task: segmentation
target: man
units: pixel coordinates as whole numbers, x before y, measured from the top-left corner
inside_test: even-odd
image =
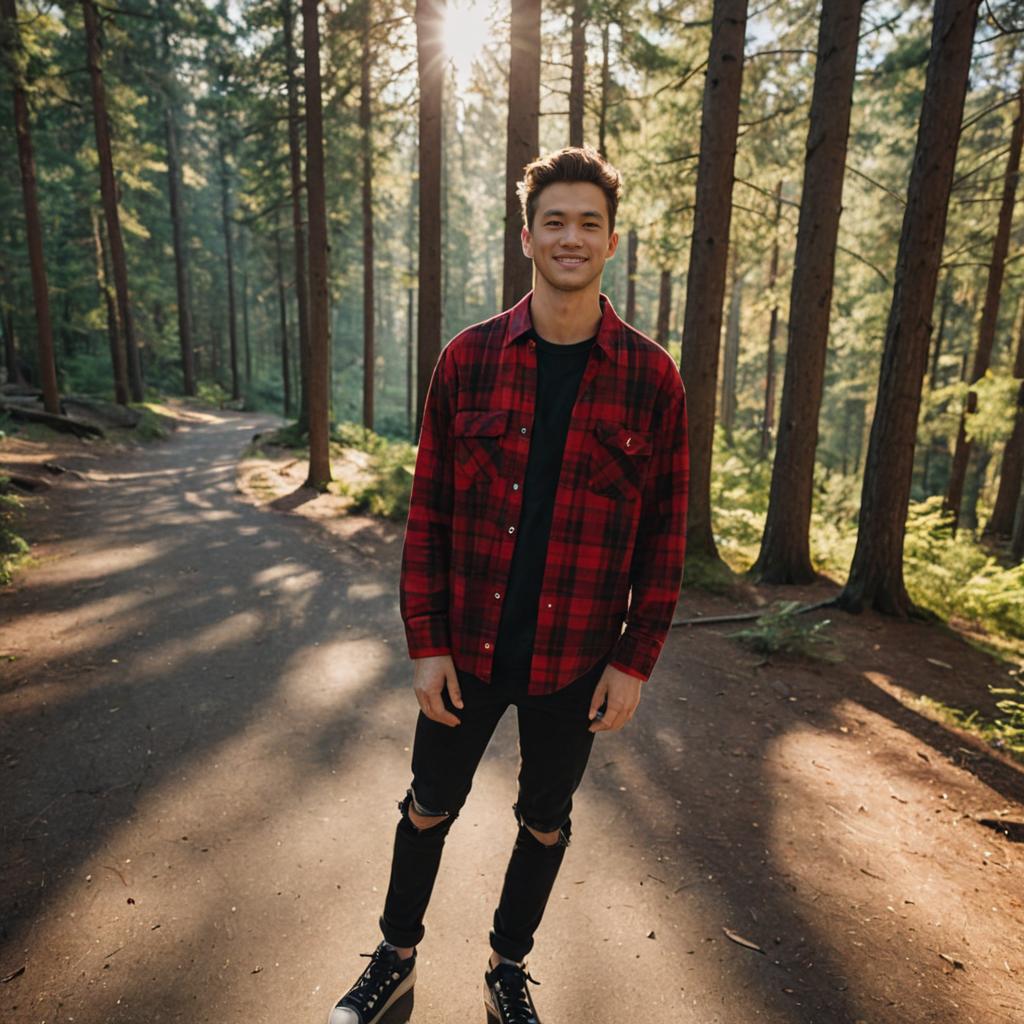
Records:
[[[484,979],[488,1024],[539,1024],[524,965],[570,839],[572,797],[583,776],[595,733],[618,730],[631,718],[659,654],[677,602],[683,567],[688,471],[687,425],[684,390],[677,367],[665,350],[621,321],[600,289],[603,266],[616,250],[615,218],[621,187],[619,172],[588,147],[564,149],[528,164],[519,189],[524,219],[522,250],[534,263],[534,289],[511,309],[456,336],[439,356],[426,399],[403,551],[400,600],[419,710],[412,757],[413,781],[400,806],[389,885],[380,925],[384,937],[361,977],[331,1012],[329,1024],[375,1024],[414,983],[417,947],[447,833],[466,799],[476,767],[503,712],[517,706],[521,757],[516,815],[519,828],[490,935],[491,957]]]

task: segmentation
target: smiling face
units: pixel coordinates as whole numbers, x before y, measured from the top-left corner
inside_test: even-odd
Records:
[[[524,254],[533,260],[537,274],[536,283],[537,288],[549,287],[559,292],[599,291],[601,277],[606,260],[612,256],[617,246],[618,234],[610,231],[607,203],[603,190],[592,182],[556,182],[545,187],[538,196],[532,225],[522,229],[522,242]]]

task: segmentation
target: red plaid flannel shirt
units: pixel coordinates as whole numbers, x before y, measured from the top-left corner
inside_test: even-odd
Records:
[[[602,293],[602,319],[572,413],[555,500],[528,689],[529,694],[551,693],[575,680],[611,649],[611,665],[646,681],[659,656],[678,598],[684,559],[689,466],[685,393],[676,363],[663,348],[623,322]],[[489,683],[496,636],[519,523],[536,396],[536,351],[530,333],[530,292],[511,309],[461,332],[442,350],[432,375],[423,417],[402,556],[400,604],[411,659],[449,653],[458,667]]]

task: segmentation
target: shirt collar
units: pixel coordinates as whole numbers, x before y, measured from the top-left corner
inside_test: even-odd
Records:
[[[602,318],[598,327],[596,344],[612,361],[616,361],[624,324],[615,311],[611,301],[605,293],[600,293],[599,300],[602,310]],[[530,312],[530,301],[533,293],[532,289],[510,309],[507,324],[507,332],[502,344],[505,347],[525,337],[533,328]]]

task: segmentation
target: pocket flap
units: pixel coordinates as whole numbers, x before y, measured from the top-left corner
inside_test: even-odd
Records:
[[[604,422],[596,422],[595,427],[595,432],[598,438],[605,444],[618,449],[627,455],[642,455],[649,454],[651,450],[652,438],[651,432],[635,430],[614,423]]]
[[[509,414],[509,410],[494,410],[480,411],[467,410],[456,413],[454,424],[454,436],[477,436],[492,437],[504,435]]]

